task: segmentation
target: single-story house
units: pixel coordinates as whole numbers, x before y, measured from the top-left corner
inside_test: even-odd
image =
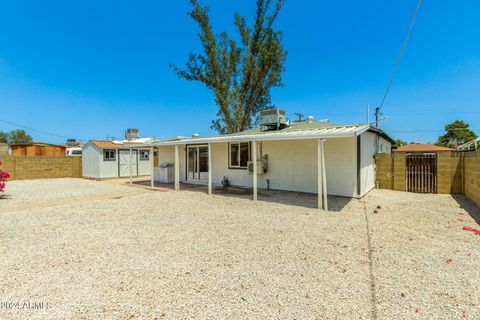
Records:
[[[256,201],[257,188],[284,190],[319,194],[319,206],[326,208],[326,194],[340,196],[360,198],[375,187],[375,156],[377,152],[390,153],[394,140],[381,130],[369,125],[336,125],[328,121],[315,121],[310,116],[308,120],[290,123],[286,122],[284,111],[277,109],[264,111],[259,119],[262,127],[237,133],[217,136],[182,138],[166,141],[157,141],[146,145],[158,150],[159,164],[172,163],[175,167],[175,190],[179,190],[181,183],[207,184],[210,194],[213,186],[220,186],[228,180],[229,185],[253,188],[253,197]],[[320,194],[324,198],[321,205]]]
[[[153,161],[153,156],[149,147],[142,147],[141,144],[153,141],[153,139],[143,139],[128,141],[112,141],[90,140],[82,146],[82,173],[83,177],[100,179],[109,178],[150,175],[152,173]],[[133,149],[131,145],[139,145]]]

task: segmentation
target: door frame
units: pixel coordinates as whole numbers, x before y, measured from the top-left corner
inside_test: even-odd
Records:
[[[196,183],[207,182],[208,180],[209,179],[189,179],[188,173],[189,174],[188,168],[189,164],[189,148],[196,148],[197,150],[197,173],[199,178],[200,178],[200,167],[199,160],[200,162],[199,152],[199,148],[202,147],[207,147],[207,153],[209,152],[208,148],[208,144],[189,144],[187,145],[186,146],[185,159],[186,157],[185,166],[185,181],[190,181]],[[208,168],[209,171],[212,168]]]
[[[120,153],[121,151],[125,151],[129,152],[131,150],[129,149],[117,149],[117,156],[118,160],[117,164],[118,170],[118,178],[123,177],[122,175],[121,177],[120,162]],[[139,162],[139,153],[137,149],[132,149],[132,153],[135,154],[136,160],[136,175],[131,175],[134,177],[138,177],[139,175],[139,166],[138,168]]]

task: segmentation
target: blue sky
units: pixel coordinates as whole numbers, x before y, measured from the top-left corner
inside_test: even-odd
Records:
[[[140,128],[142,136],[166,137],[196,133],[203,135],[212,134],[209,125],[217,112],[212,95],[203,85],[179,79],[169,67],[170,62],[181,66],[186,62],[189,51],[200,52],[196,25],[186,14],[190,8],[187,0],[165,1],[28,1],[0,1],[0,118],[29,127],[80,139],[105,139],[107,135],[119,138],[127,127]],[[366,105],[379,105],[418,0],[388,1],[313,1],[287,0],[275,26],[284,32],[284,45],[289,53],[284,77],[285,87],[273,90],[273,103],[286,110],[291,120],[297,112],[339,123],[366,123]],[[427,1],[423,4],[400,68],[383,110],[388,119],[382,122],[382,127],[394,137],[410,141],[435,142],[445,124],[457,119],[467,120],[480,136],[480,24],[478,17],[480,2],[475,0],[455,2],[445,0]],[[214,29],[218,32],[225,30],[233,35],[233,15],[237,10],[251,20],[255,9],[255,0],[198,0],[209,6]],[[56,143],[65,142],[62,138],[31,132],[36,140]],[[0,122],[0,130],[7,131],[16,128]]]

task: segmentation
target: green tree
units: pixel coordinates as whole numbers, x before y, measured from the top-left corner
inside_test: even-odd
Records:
[[[463,121],[458,120],[446,125],[445,128],[446,133],[438,138],[437,144],[439,145],[451,147],[455,148],[462,144],[477,138],[477,136],[474,132],[469,129],[469,125]]]
[[[0,132],[0,143],[8,143],[9,135],[8,133],[1,131]]]
[[[33,141],[32,137],[25,132],[24,130],[18,129],[19,130],[15,130],[8,132],[10,133],[0,132],[0,142],[11,144],[30,143]]]
[[[208,8],[200,6],[196,0],[189,0],[194,8],[189,14],[198,24],[200,28],[199,37],[204,50],[204,54],[196,54],[190,53],[188,62],[183,70],[174,65],[172,67],[179,77],[191,81],[197,81],[202,83],[214,93],[216,103],[218,107],[217,119],[213,120],[211,128],[222,134],[238,132],[252,127],[255,123],[255,117],[259,111],[269,108],[271,100],[270,91],[273,87],[283,86],[282,79],[287,53],[281,45],[282,33],[271,29],[285,0],[276,0],[275,5],[270,9],[272,0],[257,0],[257,8],[253,28],[248,27],[245,18],[239,14],[235,14],[234,22],[239,34],[239,44],[225,32],[215,35],[209,19]]]
[[[397,139],[395,143],[396,147],[401,147],[407,145],[407,142],[404,141],[400,139]]]

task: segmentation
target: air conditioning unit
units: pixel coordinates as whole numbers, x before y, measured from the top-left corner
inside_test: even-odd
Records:
[[[266,172],[265,169],[264,162],[262,161],[257,161],[257,175],[262,175]],[[250,162],[247,162],[248,171],[250,175],[253,175],[253,161],[248,161]]]
[[[260,126],[267,130],[278,130],[282,129],[286,127],[286,115],[285,111],[277,108],[273,108],[275,109],[270,109],[264,110],[260,112]]]

